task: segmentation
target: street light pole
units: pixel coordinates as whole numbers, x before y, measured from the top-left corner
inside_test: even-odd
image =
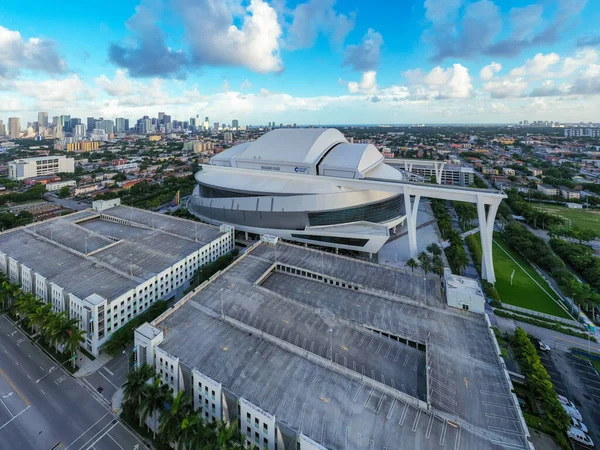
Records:
[[[221,317],[224,321],[224,315],[223,298],[223,288],[220,289],[220,294],[221,312]]]
[[[333,330],[334,329],[330,328],[326,332],[330,334],[330,347],[329,358],[330,362],[332,362],[333,346]]]

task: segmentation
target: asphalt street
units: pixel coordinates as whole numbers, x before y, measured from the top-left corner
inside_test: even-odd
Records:
[[[586,351],[590,350],[593,352],[600,353],[600,343],[588,342],[588,340],[568,335],[544,328],[539,327],[526,323],[503,318],[495,315],[499,328],[504,331],[512,332],[516,326],[523,328],[527,333],[540,339],[546,343],[552,348],[556,348],[564,351],[568,351],[572,348],[577,348]]]
[[[128,348],[126,354],[121,354],[115,357],[99,370],[92,374],[87,376],[83,379],[91,388],[96,390],[106,401],[110,402],[116,391],[125,383],[128,370],[128,361],[132,348]]]
[[[105,400],[83,382],[72,377],[49,358],[4,316],[0,316],[0,450],[36,450],[57,448],[79,450],[102,450],[117,449],[128,450],[145,448],[146,444],[121,424],[113,413]]]

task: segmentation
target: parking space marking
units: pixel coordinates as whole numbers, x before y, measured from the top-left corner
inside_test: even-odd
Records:
[[[7,422],[0,426],[0,431],[14,420],[17,419],[17,418],[31,407],[31,405],[28,406],[13,417]]]

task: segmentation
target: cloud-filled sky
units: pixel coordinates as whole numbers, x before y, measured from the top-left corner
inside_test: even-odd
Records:
[[[25,6],[18,0],[0,1],[0,120],[19,115],[24,123],[36,120],[38,111],[48,111],[50,116],[68,114],[74,117],[137,118],[163,111],[182,121],[197,115],[227,124],[238,118],[241,124],[265,124],[270,121],[301,124],[482,123],[514,122],[521,120],[597,121],[600,114],[600,2],[589,0],[356,0],[108,0],[101,3],[77,2],[57,3],[32,0]]]

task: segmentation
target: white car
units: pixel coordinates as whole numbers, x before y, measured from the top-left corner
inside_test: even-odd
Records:
[[[577,409],[561,403],[562,406],[565,411],[569,416],[578,420],[578,421],[582,421],[582,417],[580,413]]]
[[[541,351],[548,352],[551,350],[550,346],[545,343],[544,342],[540,340],[539,343],[539,348]]]
[[[592,448],[595,446],[591,438],[585,433],[577,428],[573,427],[567,431],[567,436],[572,440],[582,445]]]
[[[562,404],[570,407],[576,409],[576,407],[573,402],[572,402],[565,397],[557,394],[557,397],[560,403]]]
[[[571,421],[572,427],[578,428],[579,429],[585,433],[589,433],[588,429],[584,423],[578,420],[571,417]]]

